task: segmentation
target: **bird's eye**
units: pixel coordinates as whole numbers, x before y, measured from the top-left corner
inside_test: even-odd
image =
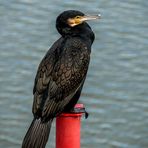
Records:
[[[80,19],[80,16],[77,16],[74,18],[79,19]]]

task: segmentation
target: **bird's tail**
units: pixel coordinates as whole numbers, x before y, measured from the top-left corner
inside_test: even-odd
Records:
[[[42,122],[41,119],[34,119],[31,124],[26,134],[22,144],[22,148],[45,148],[46,144],[48,140],[49,135],[52,121],[52,119],[47,122]]]

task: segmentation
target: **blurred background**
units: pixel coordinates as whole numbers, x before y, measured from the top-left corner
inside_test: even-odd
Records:
[[[32,104],[32,90],[35,76],[38,65],[49,48],[60,36],[55,29],[55,21],[58,14],[67,9],[74,9],[79,10],[87,14],[96,14],[101,11],[102,19],[99,21],[93,21],[89,22],[96,36],[96,39],[92,47],[91,62],[81,98],[80,102],[84,103],[90,115],[88,119],[82,119],[81,148],[148,148],[148,16],[148,1],[146,0],[85,0],[46,0],[42,1],[36,0],[4,0],[0,2],[0,148],[20,148],[24,136],[33,117],[31,112]],[[54,147],[55,143],[55,122],[53,126],[50,136],[47,147]]]

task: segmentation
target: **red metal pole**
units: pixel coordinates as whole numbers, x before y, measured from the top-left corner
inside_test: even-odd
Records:
[[[59,116],[56,119],[56,148],[80,148],[80,132],[81,122],[80,122],[83,111],[82,113],[81,109],[85,109],[84,108],[83,104],[77,104],[75,107],[74,112],[67,113],[63,113]]]

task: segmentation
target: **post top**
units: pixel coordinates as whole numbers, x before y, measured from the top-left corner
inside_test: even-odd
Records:
[[[67,116],[74,117],[81,117],[83,113],[86,113],[85,108],[83,104],[77,104],[73,107],[75,108],[70,111],[71,112],[66,112],[59,115],[59,117],[62,116],[66,116],[69,117]]]
[[[76,104],[74,108],[84,108],[84,104]]]

